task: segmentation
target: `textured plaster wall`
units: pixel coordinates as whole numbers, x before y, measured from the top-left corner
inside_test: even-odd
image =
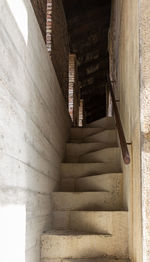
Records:
[[[40,262],[40,234],[51,227],[51,200],[50,195],[52,191],[56,190],[59,184],[59,166],[64,156],[65,146],[69,131],[70,123],[64,99],[50,58],[46,49],[44,41],[31,4],[29,0],[0,0],[0,67],[0,243],[1,247],[0,254],[0,261],[31,262]]]
[[[142,183],[142,207],[143,229],[143,262],[150,262],[150,2],[147,0],[139,0],[139,6],[140,14],[139,12],[140,30],[140,101],[141,109],[140,113],[141,127],[141,161]]]
[[[117,81],[115,91],[120,101],[118,105],[125,134],[128,143],[133,143],[129,148],[131,155],[131,163],[129,167],[125,167],[123,163],[124,179],[124,207],[129,210],[129,244],[130,256],[133,261],[140,262],[142,261],[142,236],[141,195],[142,197],[141,189],[141,169],[140,164],[141,160],[140,158],[141,154],[140,141],[140,91],[139,75],[140,71],[139,64],[140,66],[139,53],[139,8],[137,0],[132,1],[128,0],[123,1],[117,0],[112,0],[112,11],[111,24],[109,38],[110,66],[112,79]]]

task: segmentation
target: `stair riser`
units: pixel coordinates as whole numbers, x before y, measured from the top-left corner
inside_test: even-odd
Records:
[[[105,129],[101,128],[71,128],[71,132],[70,137],[71,140],[75,140],[77,139],[81,140],[86,137],[96,134],[99,132],[101,132]]]
[[[116,130],[107,130],[103,132],[100,132],[100,133],[84,138],[83,141],[86,142],[102,142],[108,145],[116,145],[117,143],[117,134]]]
[[[100,257],[102,258],[90,259],[63,259],[62,262],[131,262],[127,259],[121,259],[115,258],[117,259],[109,258],[104,258]],[[46,261],[44,262],[48,262],[50,261]],[[61,261],[56,261],[59,262]],[[55,260],[54,262],[56,262]]]
[[[70,142],[75,143],[86,143],[90,142],[94,143],[98,142],[101,143],[101,142],[106,144],[107,145],[116,145],[118,143],[117,138],[117,133],[116,129],[111,129],[113,130],[102,130],[98,132],[98,131],[92,134],[92,131],[91,134],[90,135],[86,135],[86,136],[79,137],[78,134],[75,136],[75,132],[74,131],[74,136],[70,138]],[[92,130],[92,128],[90,129]]]
[[[111,192],[115,191],[122,190],[122,174],[120,173],[118,174],[110,174],[100,175],[88,177],[77,179],[62,179],[61,186],[61,190],[65,192],[76,192],[95,191],[107,191]]]
[[[67,144],[66,152],[66,156],[65,161],[68,162],[68,161],[71,162],[71,161],[75,162],[79,162],[79,160],[80,156],[81,156],[85,154],[87,154],[91,152],[101,150],[105,148],[110,147],[110,145],[109,145],[102,143],[84,143],[78,144],[74,143],[74,144],[72,143],[68,143],[70,144]],[[113,144],[111,145],[113,148]]]
[[[82,163],[86,163],[91,162],[96,163],[105,162],[103,163],[114,161],[115,161],[117,165],[118,164],[120,163],[120,149],[118,148],[109,148],[105,149],[98,151],[87,154],[80,157],[79,160]]]
[[[104,235],[89,235],[67,236],[47,235],[43,235],[42,238],[42,244],[41,255],[42,259],[45,258],[91,258],[103,256],[115,256],[127,258],[128,254],[127,245],[124,246],[118,245],[116,239],[110,236]]]
[[[111,129],[115,128],[115,123],[113,118],[109,117],[105,117],[105,118],[100,119],[91,123],[86,126],[89,128],[98,128]]]
[[[41,262],[131,262],[127,259],[120,259],[104,258],[100,258],[96,259],[98,258],[92,259],[65,259],[59,258],[61,259],[42,259]]]
[[[118,189],[118,192],[96,192],[72,193],[58,192],[52,193],[53,207],[54,210],[81,210],[106,210],[104,211],[111,210],[121,210],[122,208],[122,195]]]
[[[54,212],[53,213],[53,229],[70,230],[90,233],[103,234],[111,234],[117,238],[118,236],[121,242],[122,241],[126,242],[128,239],[128,212],[96,212],[74,211],[68,212],[70,211],[56,211]],[[122,228],[121,232],[120,228]]]
[[[61,170],[62,178],[77,178],[82,177],[104,173],[109,173],[114,172],[112,173],[120,172],[121,169],[120,164],[121,163],[117,164],[114,162],[111,162],[107,163],[95,163],[71,164],[62,164],[61,166]]]

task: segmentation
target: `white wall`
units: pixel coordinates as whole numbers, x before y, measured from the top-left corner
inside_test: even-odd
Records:
[[[0,106],[0,248],[0,261],[5,262],[15,261],[16,262],[40,262],[40,233],[50,228],[51,224],[51,207],[50,192],[56,190],[59,183],[59,167],[64,155],[65,145],[69,132],[70,123],[66,107],[64,101],[55,73],[53,66],[49,57],[37,22],[31,5],[29,0],[1,0],[0,3]]]

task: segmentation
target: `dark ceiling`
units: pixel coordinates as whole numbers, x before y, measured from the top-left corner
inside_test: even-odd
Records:
[[[78,66],[78,75],[81,93],[81,95],[84,100],[86,115],[86,122],[88,123],[102,117],[106,115],[106,99],[105,90],[106,80],[108,69],[109,61],[107,49],[108,45],[108,33],[110,18],[111,0],[63,0],[64,7],[67,19],[70,38],[70,52],[77,54]]]

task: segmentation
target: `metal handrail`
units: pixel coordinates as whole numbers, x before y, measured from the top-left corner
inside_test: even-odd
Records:
[[[116,102],[115,97],[112,86],[112,83],[108,77],[108,87],[111,95],[113,107],[115,115],[116,122],[116,126],[118,130],[119,137],[120,143],[123,159],[125,164],[129,164],[130,162],[130,157],[128,149],[127,144],[124,133],[122,125],[120,118],[119,112],[118,109]]]

